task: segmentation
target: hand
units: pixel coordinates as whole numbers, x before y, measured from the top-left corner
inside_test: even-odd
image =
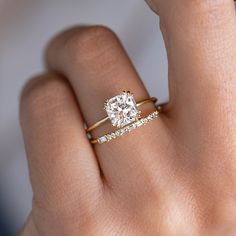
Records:
[[[137,100],[146,98],[148,94],[116,36],[109,29],[99,26],[74,28],[56,37],[50,44],[47,51],[47,64],[51,72],[40,76],[29,82],[24,89],[21,102],[21,119],[34,196],[32,211],[21,235],[43,235],[47,236],[76,235],[163,235],[167,236],[176,235],[236,235],[236,229],[236,50],[236,20],[234,4],[232,0],[175,0],[153,0],[148,3],[159,15],[168,56],[169,66],[170,103],[166,106],[160,118],[122,137],[105,144],[92,146],[87,139],[83,123],[90,125],[104,116],[103,104],[106,99],[118,94],[124,90],[131,90],[135,95]],[[110,129],[108,125],[94,131],[92,136],[98,136]],[[144,112],[150,112],[155,108],[151,103],[142,107]]]

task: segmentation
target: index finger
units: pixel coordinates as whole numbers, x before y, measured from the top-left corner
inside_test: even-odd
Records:
[[[211,126],[213,123],[211,118],[219,119],[219,123],[225,109],[229,107],[236,113],[233,102],[236,98],[236,26],[235,5],[233,0],[178,0],[174,1],[168,0],[148,0],[149,4],[160,16],[161,28],[163,33],[167,51],[169,66],[169,76],[170,100],[169,109],[173,117],[177,117],[182,120],[194,122],[199,121],[204,125]]]

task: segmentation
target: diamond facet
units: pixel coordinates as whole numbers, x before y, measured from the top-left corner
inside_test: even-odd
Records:
[[[112,125],[118,128],[121,128],[135,121],[137,121],[140,114],[139,109],[138,111],[137,105],[134,99],[133,95],[128,92],[123,92],[123,93],[108,100],[107,101],[105,105],[105,109],[109,118],[111,121]]]

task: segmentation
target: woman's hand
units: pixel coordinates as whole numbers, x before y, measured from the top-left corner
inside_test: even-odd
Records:
[[[170,101],[160,118],[124,136],[106,144],[92,146],[88,141],[84,127],[84,122],[90,125],[104,116],[103,104],[106,99],[118,94],[124,90],[132,90],[137,100],[148,97],[147,92],[116,36],[109,30],[100,26],[75,28],[61,34],[52,41],[47,50],[47,65],[54,71],[40,76],[27,84],[23,92],[21,104],[21,119],[34,195],[32,212],[23,230],[22,235],[41,235],[45,236],[74,235],[128,235],[162,235],[166,236],[213,235],[236,235],[236,229],[236,18],[233,0],[149,0],[149,4],[159,15],[169,61],[169,75]],[[110,126],[104,126],[92,133],[94,137],[103,134]],[[155,109],[151,103],[142,107],[145,113]]]

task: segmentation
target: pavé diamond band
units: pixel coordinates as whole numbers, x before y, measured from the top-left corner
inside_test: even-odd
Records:
[[[108,142],[121,136],[132,131],[133,130],[144,125],[145,125],[151,121],[159,117],[160,111],[161,111],[161,107],[158,107],[158,109],[150,114],[144,118],[140,119],[137,121],[120,129],[105,135],[101,136],[100,137],[95,139],[91,139],[90,142],[93,144],[102,144]]]
[[[104,109],[106,110],[107,116],[102,119],[89,127],[86,130],[86,132],[89,132],[93,130],[101,125],[107,121],[110,120],[113,127],[120,128],[139,120],[141,112],[138,109],[139,106],[146,104],[150,102],[156,103],[158,98],[152,97],[139,101],[136,104],[133,94],[128,91],[124,91],[124,92],[119,95],[118,95],[107,100],[104,105]]]

